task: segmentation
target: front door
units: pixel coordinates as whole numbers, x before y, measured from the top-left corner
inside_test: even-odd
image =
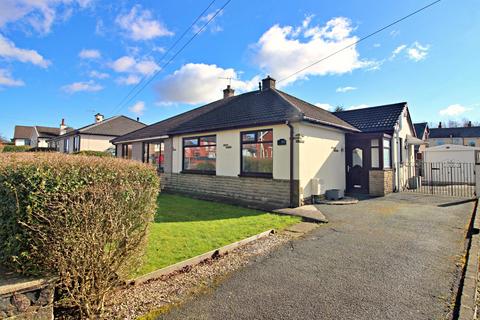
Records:
[[[346,148],[346,168],[347,188],[347,192],[354,193],[368,193],[368,175],[367,154],[369,150],[367,146],[361,141],[356,142],[352,141]]]

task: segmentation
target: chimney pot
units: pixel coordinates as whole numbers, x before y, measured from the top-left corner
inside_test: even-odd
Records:
[[[270,89],[275,89],[275,86],[276,80],[272,78],[268,75],[267,78],[263,79],[262,82],[262,91],[263,91]]]
[[[136,121],[139,122],[140,118],[138,117],[137,116]]]
[[[98,113],[95,115],[95,123],[98,123],[103,121],[104,120],[104,116],[102,114]]]
[[[230,85],[227,85],[227,88],[223,90],[224,98],[224,99],[227,98],[234,96],[234,91],[235,93],[234,89],[232,89]]]
[[[470,121],[469,120],[467,126],[470,127],[472,127],[472,122]]]
[[[439,122],[438,128],[442,128],[442,122]]]

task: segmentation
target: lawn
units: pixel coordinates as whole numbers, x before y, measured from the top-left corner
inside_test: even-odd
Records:
[[[208,201],[198,200],[178,195],[162,194],[158,197],[158,208],[154,223],[150,226],[148,242],[143,264],[134,276],[142,275],[192,257],[273,228],[279,230],[301,221],[296,217],[275,215],[271,213]]]

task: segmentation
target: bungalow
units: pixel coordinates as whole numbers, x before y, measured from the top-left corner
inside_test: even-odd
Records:
[[[144,128],[146,125],[138,121],[122,115],[104,119],[104,116],[99,113],[95,115],[95,122],[78,129],[68,128],[65,123],[63,118],[59,130],[60,134],[56,137],[49,140],[49,146],[54,148],[63,153],[73,153],[86,150],[91,151],[114,151],[115,149],[110,140],[138,129]]]
[[[58,136],[60,132],[59,128],[40,126],[22,126],[16,125],[14,132],[14,144],[17,146],[21,146],[25,145],[28,146],[45,148],[48,147],[47,141]]]
[[[275,88],[275,80],[269,77],[263,79],[259,90],[235,96],[232,88],[227,85],[222,99],[156,123],[112,140],[116,147],[116,156],[150,163],[158,167],[162,181],[162,189],[218,199],[265,208],[292,207],[311,202],[313,196],[323,195],[329,189],[339,189],[354,193],[366,193],[382,195],[399,189],[403,179],[396,174],[396,169],[402,162],[413,159],[413,143],[418,143],[406,103],[401,103],[358,110],[331,113],[279,90]]]

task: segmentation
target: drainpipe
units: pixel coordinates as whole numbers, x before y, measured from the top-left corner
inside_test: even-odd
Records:
[[[400,180],[400,163],[399,161],[400,157],[399,152],[402,152],[399,145],[399,131],[400,129],[398,124],[396,124],[394,128],[394,140],[391,147],[396,152],[392,152],[392,157],[396,154],[395,161],[392,159],[392,163],[394,163],[395,183],[394,190],[395,192],[399,192]]]
[[[290,131],[290,160],[289,162],[290,166],[289,171],[290,169],[290,207],[293,208],[295,207],[294,202],[294,188],[295,190],[294,181],[294,129],[290,122],[291,121],[286,121],[286,125],[289,127]]]

